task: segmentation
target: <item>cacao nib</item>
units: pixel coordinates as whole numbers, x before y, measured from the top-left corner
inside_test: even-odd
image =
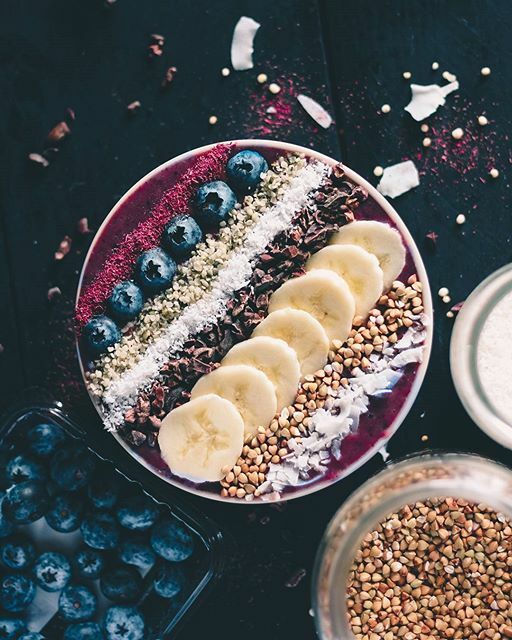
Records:
[[[127,438],[129,442],[138,447],[143,445],[146,441],[147,437],[145,433],[134,429],[128,433]]]

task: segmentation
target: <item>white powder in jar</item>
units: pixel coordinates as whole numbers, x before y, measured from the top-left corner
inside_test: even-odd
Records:
[[[478,340],[476,358],[479,378],[483,389],[490,403],[504,421],[512,426],[512,291],[504,296],[490,312],[484,324]]]

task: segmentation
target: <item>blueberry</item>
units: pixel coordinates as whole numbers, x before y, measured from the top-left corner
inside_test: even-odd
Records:
[[[5,492],[0,492],[0,539],[9,536],[12,532],[14,527],[12,522],[4,515],[2,506],[5,496]]]
[[[36,591],[33,581],[22,574],[3,575],[0,585],[0,606],[7,611],[12,612],[18,612],[22,611],[28,607],[34,599]]]
[[[156,556],[154,552],[147,542],[142,538],[129,538],[123,541],[122,541],[119,547],[119,558],[124,564],[132,565],[144,570],[152,567],[156,560]]]
[[[160,596],[164,598],[172,598],[178,594],[183,589],[185,582],[185,575],[181,567],[178,565],[170,563],[162,563],[158,568],[154,581],[154,591]]]
[[[14,640],[18,638],[20,633],[26,631],[26,626],[23,620],[19,619],[0,617],[0,637],[4,640]]]
[[[45,640],[45,636],[37,632],[28,632],[16,638],[18,639],[16,640]],[[2,637],[1,634],[0,637]]]
[[[112,346],[121,339],[121,334],[119,329],[113,320],[104,315],[100,315],[92,318],[83,329],[83,338],[85,346],[92,356],[97,356],[107,351],[108,347]]]
[[[76,443],[70,443],[69,445],[58,450],[53,456],[51,460],[51,478],[60,488],[66,491],[75,491],[85,486],[91,478],[96,465],[96,460],[89,450],[85,447]]]
[[[96,622],[84,622],[86,623],[81,623],[69,625],[66,629],[62,640],[103,640],[104,636],[101,628]]]
[[[85,544],[94,549],[104,550],[107,549],[113,549],[117,546],[119,539],[119,529],[118,524],[114,517],[109,513],[103,512],[93,512],[85,517],[81,525],[81,532]]]
[[[66,437],[62,429],[57,425],[49,423],[42,423],[29,428],[27,435],[28,447],[31,452],[37,456],[43,457],[47,457],[53,454],[61,444],[65,441]]]
[[[194,546],[192,537],[189,532],[180,521],[172,517],[166,517],[156,523],[151,533],[151,545],[155,552],[164,559],[174,562],[179,562],[187,559],[192,554]]]
[[[119,474],[109,467],[100,467],[95,474],[88,487],[88,496],[95,507],[99,509],[111,509],[116,504],[121,487],[121,483]]]
[[[171,283],[176,271],[176,263],[161,248],[155,248],[144,252],[139,257],[136,264],[136,269],[137,279],[144,290],[151,294],[157,293],[167,288]]]
[[[189,257],[195,246],[202,240],[203,234],[198,224],[191,216],[185,215],[178,215],[169,222],[165,228],[162,237],[162,244],[177,261],[183,260]]]
[[[67,620],[79,622],[85,621],[90,618],[95,614],[97,605],[97,599],[95,594],[88,588],[82,585],[73,584],[67,586],[61,593],[59,597],[59,611],[61,616]]]
[[[68,560],[63,554],[54,552],[47,552],[40,555],[34,564],[33,571],[36,582],[43,590],[50,592],[60,591],[67,585],[71,577],[71,566]]]
[[[144,618],[136,608],[125,606],[113,606],[108,609],[104,619],[104,624],[107,636],[107,640],[141,640],[144,638],[145,626]]]
[[[236,195],[226,183],[222,181],[214,181],[205,184],[199,187],[196,194],[196,207],[201,221],[208,226],[216,225],[225,220],[230,212],[234,207],[236,203]]]
[[[268,170],[268,164],[264,157],[259,153],[253,150],[248,149],[239,152],[230,158],[227,164],[226,170],[231,184],[237,189],[246,192],[254,188],[261,180],[261,174]]]
[[[81,578],[88,579],[95,579],[99,577],[104,567],[104,557],[100,551],[88,547],[84,547],[77,551],[73,561],[73,565],[76,572]]]
[[[40,463],[30,458],[23,454],[19,454],[12,458],[7,464],[6,473],[7,477],[11,484],[28,481],[40,481],[44,479],[46,475],[44,468]]]
[[[130,280],[120,282],[115,286],[109,299],[109,308],[112,316],[121,322],[124,323],[136,317],[142,309],[144,302],[144,296],[140,287]]]
[[[36,520],[43,516],[48,507],[49,497],[43,485],[32,481],[28,481],[14,485],[8,489],[2,503],[2,513],[12,522],[18,524],[27,524]]]
[[[24,570],[32,564],[36,556],[36,549],[30,540],[22,535],[17,534],[15,538],[10,538],[4,541],[0,546],[0,562],[5,567],[16,570]]]
[[[74,493],[62,493],[52,497],[48,510],[45,516],[46,521],[51,528],[57,531],[66,533],[74,531],[80,526],[83,510],[83,503],[81,497]]]
[[[124,527],[128,529],[141,531],[149,529],[157,519],[159,515],[159,510],[157,504],[148,496],[142,493],[139,493],[128,496],[121,501],[117,508],[116,512],[119,523]]]
[[[142,592],[142,578],[136,568],[129,566],[121,565],[116,567],[112,567],[101,576],[100,581],[100,587],[103,594],[110,600],[117,603],[128,603],[136,601],[140,596]]]

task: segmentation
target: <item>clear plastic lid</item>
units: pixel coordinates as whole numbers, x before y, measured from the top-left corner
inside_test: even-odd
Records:
[[[482,376],[478,361],[479,343],[485,326],[490,314],[503,299],[512,292],[512,263],[503,267],[486,278],[469,296],[458,315],[451,338],[450,353],[451,372],[456,390],[464,407],[476,424],[488,435],[503,446],[512,449],[512,416],[506,414],[493,397],[493,390]],[[503,337],[503,341],[512,340],[512,331],[507,331]],[[510,385],[510,394],[512,395],[512,380],[499,382]]]

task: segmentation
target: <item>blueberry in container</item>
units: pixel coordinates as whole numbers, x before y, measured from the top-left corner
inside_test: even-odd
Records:
[[[181,500],[158,494],[154,487],[151,496],[114,465],[86,444],[84,431],[61,411],[58,403],[38,403],[15,411],[0,422],[0,542],[11,567],[3,566],[3,572],[13,576],[4,595],[9,611],[0,605],[0,619],[8,626],[27,633],[54,640],[74,639],[86,633],[114,637],[119,623],[133,625],[133,632],[146,640],[162,640],[173,637],[192,606],[196,606],[222,574],[227,557],[225,538],[217,526]],[[18,540],[20,544],[12,547],[12,540]]]

